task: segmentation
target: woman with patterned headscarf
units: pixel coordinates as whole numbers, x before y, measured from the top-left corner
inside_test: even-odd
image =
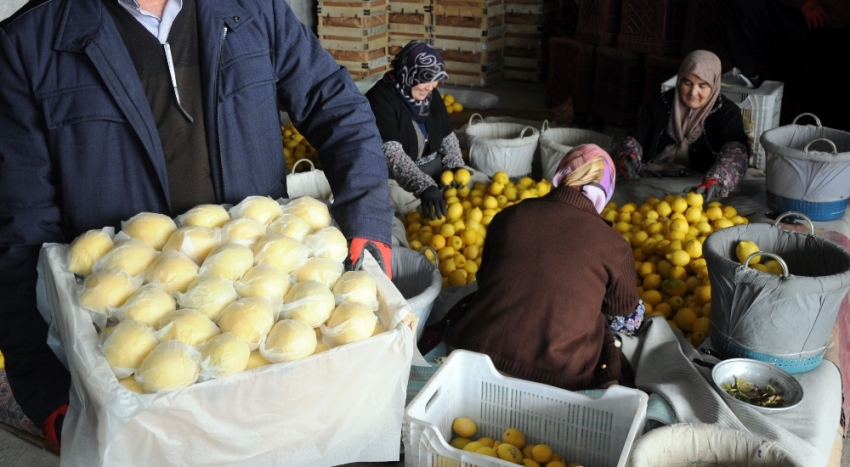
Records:
[[[445,214],[446,206],[437,182],[442,171],[462,167],[463,163],[458,139],[454,134],[442,99],[436,88],[440,81],[448,79],[444,63],[437,50],[428,44],[411,40],[392,61],[392,68],[366,95],[371,105],[382,139],[390,176],[405,190],[420,198],[423,212],[430,218],[438,218]]]
[[[629,246],[600,214],[613,194],[615,183],[615,167],[609,155],[595,144],[577,146],[563,157],[553,181],[553,190],[544,197],[526,200],[499,212],[489,225],[477,278],[478,291],[451,311],[447,339],[448,346],[488,354],[498,370],[513,376],[573,390],[598,387],[614,382],[629,383],[633,375],[615,340],[614,331],[634,333],[641,324],[645,310],[636,288],[635,261]]]
[[[628,133],[620,145],[615,157],[619,174],[628,179],[636,179],[643,170],[664,175],[673,174],[690,175],[703,174],[703,181],[696,191],[706,194],[709,199],[714,196],[725,197],[735,188],[746,170],[749,154],[748,141],[740,108],[720,93],[721,63],[716,54],[703,50],[692,51],[684,60],[677,75],[677,86],[661,94],[641,112],[636,128]]]

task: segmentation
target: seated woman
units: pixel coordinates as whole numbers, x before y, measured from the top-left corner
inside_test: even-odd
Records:
[[[408,43],[393,60],[392,67],[366,94],[372,108],[383,143],[383,151],[386,156],[390,176],[403,188],[422,200],[422,212],[431,218],[438,218],[445,214],[446,206],[437,181],[444,170],[460,168],[463,164],[459,142],[453,131],[444,103],[436,88],[440,81],[448,78],[443,61],[436,49],[429,45],[414,40]]]
[[[677,86],[661,94],[642,110],[636,128],[625,137],[615,155],[618,173],[626,179],[637,179],[642,170],[664,174],[703,174],[703,181],[696,191],[705,195],[707,201],[714,197],[725,197],[736,187],[747,168],[749,151],[740,108],[720,93],[721,63],[716,54],[698,49],[687,56],[680,67],[677,77]]]
[[[457,316],[447,329],[447,344],[451,347],[484,353],[490,356],[497,369],[512,376],[573,390],[604,386],[617,381],[628,385],[634,377],[615,340],[613,331],[635,332],[642,322],[645,310],[636,286],[635,262],[629,245],[599,214],[612,196],[615,183],[614,165],[608,154],[595,144],[577,146],[564,156],[553,179],[553,190],[543,198],[525,200],[498,213],[489,226],[477,279],[479,290],[450,313]]]

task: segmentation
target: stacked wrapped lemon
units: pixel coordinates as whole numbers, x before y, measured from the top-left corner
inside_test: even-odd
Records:
[[[291,121],[281,127],[282,135],[282,140],[284,148],[284,153],[287,169],[291,172],[295,163],[302,159],[309,159],[317,168],[321,168],[316,150],[295,127]],[[296,169],[298,172],[310,169],[307,164],[300,164]]]
[[[423,217],[421,212],[415,210],[407,213],[404,223],[410,248],[424,253],[431,261],[438,263],[444,287],[465,285],[474,281],[481,261],[481,255],[487,228],[496,213],[525,199],[543,196],[551,191],[551,185],[546,179],[536,183],[529,177],[520,178],[515,184],[504,171],[495,173],[489,185],[478,181],[470,186],[470,172],[463,168],[455,172],[447,171],[442,174],[442,184],[451,187],[442,192],[447,206],[447,214],[443,218],[431,220]]]
[[[663,316],[674,329],[683,333],[692,344],[699,345],[705,338],[710,328],[711,302],[711,290],[706,263],[702,251],[702,245],[708,235],[714,231],[735,225],[748,223],[747,219],[739,215],[734,207],[713,200],[704,207],[704,197],[700,194],[691,192],[684,196],[671,194],[661,199],[653,197],[648,198],[639,206],[632,202],[619,206],[611,201],[600,214],[613,223],[614,227],[632,247],[636,265],[639,291],[646,308],[647,316]]]
[[[109,324],[100,335],[100,350],[124,387],[137,392],[156,393],[179,389],[200,381],[224,377],[263,365],[296,360],[383,332],[378,316],[377,284],[369,273],[361,271],[344,272],[343,262],[348,254],[347,240],[333,224],[326,204],[305,196],[283,205],[267,197],[248,197],[228,211],[219,205],[199,205],[175,219],[156,213],[141,213],[122,223],[122,230],[114,237],[108,229],[87,231],[73,241],[68,250],[68,270],[83,278],[79,298],[81,307]]]

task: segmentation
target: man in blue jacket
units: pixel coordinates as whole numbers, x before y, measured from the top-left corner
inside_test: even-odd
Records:
[[[344,68],[339,67],[282,0],[34,0],[0,25],[0,298],[0,348],[6,356],[7,375],[14,395],[26,415],[57,445],[69,391],[69,374],[46,345],[47,328],[35,306],[36,263],[40,246],[46,242],[67,243],[85,230],[114,225],[144,210],[176,216],[194,205],[205,203],[237,203],[248,195],[286,196],[285,168],[277,109],[283,108],[317,150],[334,194],[333,214],[351,243],[350,259],[357,262],[365,245],[390,270],[392,212],[387,195],[387,169],[373,115]]]

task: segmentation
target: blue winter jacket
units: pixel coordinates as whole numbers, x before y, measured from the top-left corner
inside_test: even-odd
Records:
[[[2,314],[35,312],[35,266],[39,249],[44,242],[68,242],[87,229],[115,225],[142,211],[179,214],[170,210],[165,162],[156,126],[135,68],[116,27],[101,0],[51,0],[30,2],[22,10],[0,24],[0,291]],[[337,65],[308,29],[301,24],[283,0],[203,0],[197,2],[201,71],[210,166],[217,203],[236,203],[250,195],[286,196],[286,174],[277,108],[287,110],[294,123],[316,149],[335,196],[332,212],[348,238],[363,237],[391,244],[392,214],[387,192],[387,169],[379,134],[367,100],[360,95],[345,69]]]

